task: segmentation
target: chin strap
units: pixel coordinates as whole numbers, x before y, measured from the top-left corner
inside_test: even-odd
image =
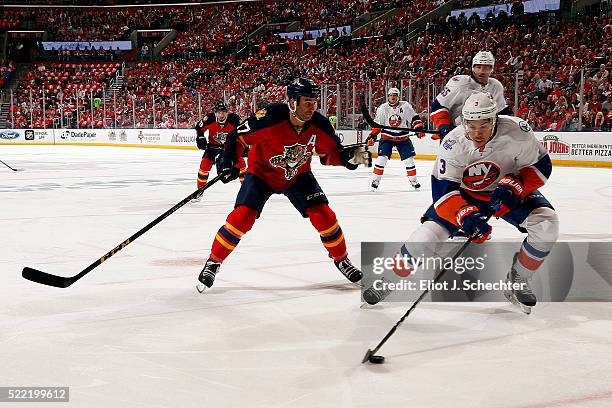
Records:
[[[300,125],[303,125],[308,120],[304,120],[299,117],[297,113],[297,102],[295,102],[296,107],[294,108],[292,108],[291,103],[289,100],[287,103],[291,114],[294,119],[298,121]]]

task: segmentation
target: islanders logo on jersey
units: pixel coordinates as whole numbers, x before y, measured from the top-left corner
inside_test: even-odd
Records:
[[[492,162],[487,161],[483,162],[477,162],[467,167],[464,171],[462,180],[464,185],[470,190],[482,190],[489,186],[499,178],[500,174],[500,169],[498,165]]]
[[[216,134],[212,136],[213,140],[215,140],[218,144],[222,145],[225,144],[227,137],[228,133],[222,132],[217,132]]]
[[[310,142],[306,145],[297,143],[290,146],[284,146],[284,153],[282,154],[271,157],[269,161],[272,166],[284,169],[285,173],[285,178],[290,181],[298,172],[299,167],[307,162],[312,154],[312,148],[308,149],[311,144]],[[314,141],[311,145],[314,146]]]
[[[394,114],[389,117],[389,126],[396,127],[400,127],[402,120],[401,116],[397,114]]]

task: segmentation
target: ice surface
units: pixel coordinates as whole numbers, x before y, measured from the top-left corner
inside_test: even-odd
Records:
[[[201,153],[197,151],[65,146],[1,146],[0,159],[25,171],[16,173],[0,168],[0,386],[70,386],[71,407],[490,407],[527,408],[612,406],[612,307],[607,303],[539,304],[529,317],[502,303],[478,304],[422,303],[380,352],[388,358],[382,366],[362,365],[360,360],[367,349],[375,346],[407,308],[405,304],[386,305],[360,310],[359,291],[346,283],[326,255],[316,232],[281,195],[272,197],[255,226],[223,265],[213,290],[201,296],[195,290],[195,280],[207,256],[215,234],[232,207],[239,182],[211,187],[197,204],[187,205],[68,289],[50,288],[21,279],[21,269],[26,265],[60,275],[75,274],[196,189],[195,181]],[[352,259],[358,264],[360,241],[400,241],[406,239],[431,201],[429,177],[432,161],[416,161],[422,191],[412,190],[399,161],[390,161],[378,192],[370,192],[370,169],[353,171],[314,165],[314,170],[344,230]],[[612,170],[557,166],[543,191],[560,213],[562,240],[610,240]],[[494,221],[494,239],[522,240],[522,235],[502,221]]]

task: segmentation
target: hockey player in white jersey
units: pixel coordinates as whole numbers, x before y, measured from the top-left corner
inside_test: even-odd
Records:
[[[504,89],[502,84],[496,79],[490,76],[493,70],[495,62],[493,54],[488,51],[480,51],[474,57],[472,61],[472,71],[471,75],[461,75],[453,76],[447,83],[441,93],[437,95],[432,104],[430,117],[440,134],[431,135],[433,140],[444,139],[445,135],[454,127],[459,125],[461,120],[461,110],[467,98],[475,91],[482,91],[487,92],[493,97],[498,109],[498,114],[503,115],[511,115],[512,111],[507,105],[504,96]]]
[[[396,148],[406,168],[407,175],[412,186],[416,189],[421,188],[416,175],[416,169],[414,161],[415,152],[414,147],[410,139],[411,132],[374,128],[370,134],[376,136],[381,135],[378,148],[378,156],[375,162],[373,170],[372,191],[375,191],[379,185],[386,165],[392,154],[393,147]],[[420,129],[425,127],[419,116],[414,110],[411,104],[406,101],[400,101],[400,91],[396,88],[390,88],[387,94],[388,101],[377,107],[375,121],[386,126],[397,127],[407,127],[415,129]],[[417,137],[422,138],[426,134],[422,133],[417,133]]]
[[[492,229],[486,219],[491,215],[501,218],[527,234],[507,276],[508,281],[521,284],[522,290],[505,291],[505,296],[527,314],[536,303],[536,299],[529,285],[532,275],[544,261],[558,237],[558,216],[550,203],[538,190],[547,180],[551,173],[552,167],[548,152],[537,140],[528,124],[519,118],[497,114],[498,108],[489,93],[479,92],[472,95],[467,99],[462,110],[463,123],[451,131],[440,145],[432,176],[433,203],[427,210],[421,220],[422,224],[411,235],[407,244],[402,247],[401,254],[410,258],[416,244],[410,243],[441,242],[453,236],[461,227],[474,243],[483,243],[491,233]],[[399,271],[406,276],[411,270]],[[411,269],[409,264],[400,267]]]

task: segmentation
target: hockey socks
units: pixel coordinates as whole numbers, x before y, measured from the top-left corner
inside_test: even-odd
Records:
[[[219,229],[212,246],[210,259],[217,262],[221,262],[225,260],[238,244],[243,235],[251,229],[258,215],[257,211],[245,206],[239,206],[232,211],[228,216],[224,225]]]
[[[416,169],[414,161],[415,160],[411,157],[404,160],[403,161],[405,165],[406,169],[407,175],[412,186],[416,189],[420,188],[420,184],[416,176]]]
[[[200,168],[198,174],[197,184],[198,188],[201,188],[205,186],[207,182],[209,177],[209,173],[212,167],[213,163],[213,161],[206,157],[204,158],[203,158],[200,164]]]
[[[346,245],[343,233],[337,221],[335,214],[327,204],[320,204],[307,209],[307,214],[312,224],[318,230],[322,242],[331,257],[337,262],[343,260],[347,257],[347,252]]]

